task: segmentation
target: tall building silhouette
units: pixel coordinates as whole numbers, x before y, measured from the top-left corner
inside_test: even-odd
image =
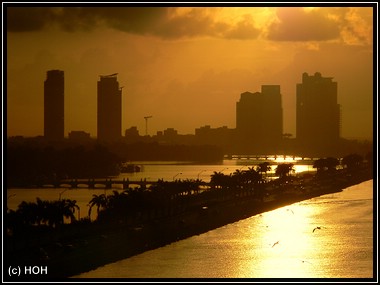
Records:
[[[254,92],[256,93],[246,92],[241,94],[240,101],[236,103],[236,135],[239,144],[243,146],[242,151],[252,151],[256,152],[261,151],[267,152],[272,151],[276,151],[279,146],[282,139],[283,125],[283,115],[280,89],[280,85],[263,85],[261,88],[261,92]]]
[[[296,137],[299,147],[304,150],[329,151],[336,147],[340,136],[340,106],[337,102],[337,82],[332,81],[332,77],[322,77],[320,72],[316,72],[313,77],[303,72],[302,79],[302,83],[297,84],[296,105]]]
[[[44,137],[49,140],[62,140],[64,137],[64,72],[60,70],[51,70],[47,72],[47,77],[44,83]]]
[[[100,76],[100,79],[97,83],[97,136],[98,140],[111,142],[119,140],[121,138],[122,126],[121,127],[122,119],[122,96],[121,98],[122,91],[117,80],[117,74],[111,74],[113,75]]]

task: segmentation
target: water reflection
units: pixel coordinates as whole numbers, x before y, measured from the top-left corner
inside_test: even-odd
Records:
[[[310,207],[309,208],[303,207],[298,204],[295,204],[290,207],[286,207],[260,215],[261,220],[260,222],[266,229],[260,236],[260,241],[263,247],[263,254],[266,258],[260,258],[254,261],[251,267],[261,274],[264,278],[289,277],[293,277],[296,271],[298,277],[310,277],[313,271],[313,267],[318,266],[313,259],[315,252],[318,247],[318,241],[314,239],[312,230],[315,226],[311,218],[318,209]]]
[[[313,278],[371,278],[373,273],[373,227],[372,180],[349,188],[343,192],[322,196],[254,216],[190,238],[117,262],[107,265],[76,277],[88,278],[110,277],[129,278]],[[312,231],[319,226],[320,230]]]

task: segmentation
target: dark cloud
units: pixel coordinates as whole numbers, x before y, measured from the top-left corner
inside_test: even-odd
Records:
[[[222,22],[218,22],[214,20],[212,11],[202,8],[189,9],[186,13],[175,14],[177,8],[169,7],[68,7],[61,8],[43,7],[38,8],[30,7],[8,7],[7,12],[7,30],[10,32],[27,32],[40,30],[50,26],[57,26],[66,31],[73,32],[77,30],[89,30],[104,25],[122,31],[130,33],[159,36],[163,38],[172,39],[184,37],[207,36],[243,39],[257,37],[258,31],[249,17],[245,18],[235,26]]]
[[[66,7],[62,8],[56,7],[7,7],[7,29],[11,32],[26,32],[40,30],[49,26],[56,25],[66,31],[87,30],[95,28],[102,24],[104,24],[113,28],[133,33],[144,33],[153,25],[162,19],[167,12],[167,8],[153,8],[131,7]]]
[[[22,8],[7,7],[6,12],[7,26],[7,30],[13,32],[26,32],[39,30],[44,28],[49,22],[54,21],[54,14],[51,8],[32,7],[26,8],[22,7]]]
[[[334,39],[340,37],[340,29],[337,22],[327,17],[327,11],[323,8],[310,11],[306,11],[301,8],[293,8],[278,8],[277,13],[279,21],[278,23],[272,23],[269,28],[268,39],[276,41],[321,41]]]

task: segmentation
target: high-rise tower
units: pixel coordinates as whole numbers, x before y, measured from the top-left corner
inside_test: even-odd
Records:
[[[236,134],[240,145],[245,145],[245,150],[250,151],[275,151],[281,142],[283,127],[283,115],[281,99],[280,86],[278,85],[263,85],[260,92],[251,93],[247,92],[241,94],[240,101],[236,103]]]
[[[302,83],[297,84],[296,113],[296,136],[298,143],[301,148],[308,149],[327,150],[335,147],[340,137],[340,106],[337,102],[337,82],[333,82],[331,77],[322,77],[320,72],[316,72],[313,77],[304,72],[302,78]]]
[[[60,70],[51,70],[47,72],[47,78],[44,83],[44,137],[49,140],[62,140],[64,137],[64,72]]]
[[[97,83],[97,106],[98,110],[97,115],[97,136],[98,140],[111,142],[112,141],[116,141],[121,138],[122,106],[122,96],[121,98],[122,91],[117,80],[117,73],[111,75],[101,76],[99,81]]]

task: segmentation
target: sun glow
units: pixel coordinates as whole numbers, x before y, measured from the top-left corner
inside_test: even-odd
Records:
[[[215,19],[235,24],[248,16],[250,16],[254,21],[256,28],[260,28],[266,25],[270,21],[276,18],[276,9],[272,7],[227,7],[225,8],[221,8],[215,15]]]
[[[318,7],[304,7],[303,9],[307,12],[315,11],[316,10],[321,9]]]
[[[265,229],[264,234],[260,235],[263,249],[263,258],[254,261],[251,267],[255,266],[257,271],[263,272],[263,277],[294,277],[295,269],[298,277],[311,277],[316,266],[313,262],[317,240],[313,236],[313,229],[316,225],[309,218],[317,213],[311,213],[312,208],[301,207],[295,204],[274,211],[266,212],[259,216],[262,225]],[[280,269],[275,272],[281,272],[281,276],[273,276],[273,268]]]

